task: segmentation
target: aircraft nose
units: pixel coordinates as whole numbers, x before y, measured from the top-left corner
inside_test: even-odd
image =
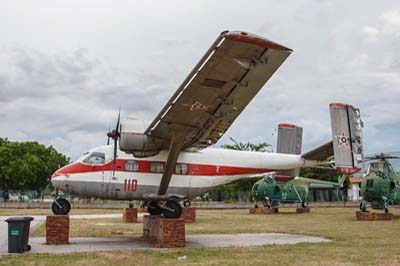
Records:
[[[69,175],[68,172],[69,165],[67,165],[63,167],[54,172],[52,176],[51,177],[51,182],[54,187],[58,189],[62,189],[65,182],[64,182]]]

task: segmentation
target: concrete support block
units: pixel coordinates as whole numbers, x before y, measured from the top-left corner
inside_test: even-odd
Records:
[[[279,212],[279,208],[250,208],[249,210],[249,214],[275,214]]]
[[[366,212],[358,211],[357,210],[356,215],[357,220],[362,221],[381,220],[392,220],[393,218],[393,214],[391,213],[380,213]]]
[[[310,213],[310,208],[308,207],[306,208],[296,208],[296,213]]]
[[[186,224],[187,223],[195,223],[196,221],[196,208],[182,208],[182,214],[181,218],[183,218]]]
[[[123,211],[123,222],[128,223],[134,223],[138,222],[138,209],[136,208],[124,208]]]
[[[69,215],[51,215],[46,217],[46,244],[54,245],[67,244],[69,243]]]
[[[162,248],[166,248],[185,247],[185,222],[183,218],[175,219],[167,219],[161,216],[144,216],[143,223],[143,239],[148,242],[155,247]]]

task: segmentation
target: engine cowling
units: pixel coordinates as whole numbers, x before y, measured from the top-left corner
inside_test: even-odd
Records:
[[[143,133],[145,129],[143,121],[140,121],[136,119],[126,119],[121,122],[121,129],[119,146],[121,150],[132,154],[136,157],[146,157],[153,156],[159,153],[160,149],[159,150],[160,145],[156,139],[148,136]]]

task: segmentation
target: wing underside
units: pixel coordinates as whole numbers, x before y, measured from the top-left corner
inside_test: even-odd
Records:
[[[184,139],[182,148],[203,148],[216,143],[253,98],[259,91],[288,56],[291,50],[261,37],[243,32],[223,32],[217,39],[165,106],[146,130],[144,134],[160,140],[162,144],[161,148],[168,149],[175,132],[183,132]]]

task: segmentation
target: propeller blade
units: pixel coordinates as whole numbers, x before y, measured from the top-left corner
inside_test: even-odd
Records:
[[[108,146],[110,142],[110,138],[107,133],[107,146]],[[110,131],[110,126],[108,131],[109,133]]]
[[[120,119],[121,107],[120,105],[119,109],[117,122],[115,130],[113,132],[115,137],[114,138],[114,146],[113,163],[113,178],[115,175],[116,163],[117,151],[118,139],[120,136]]]
[[[120,119],[121,107],[120,105],[119,109],[117,123],[115,131],[117,133],[119,133],[120,127]]]

